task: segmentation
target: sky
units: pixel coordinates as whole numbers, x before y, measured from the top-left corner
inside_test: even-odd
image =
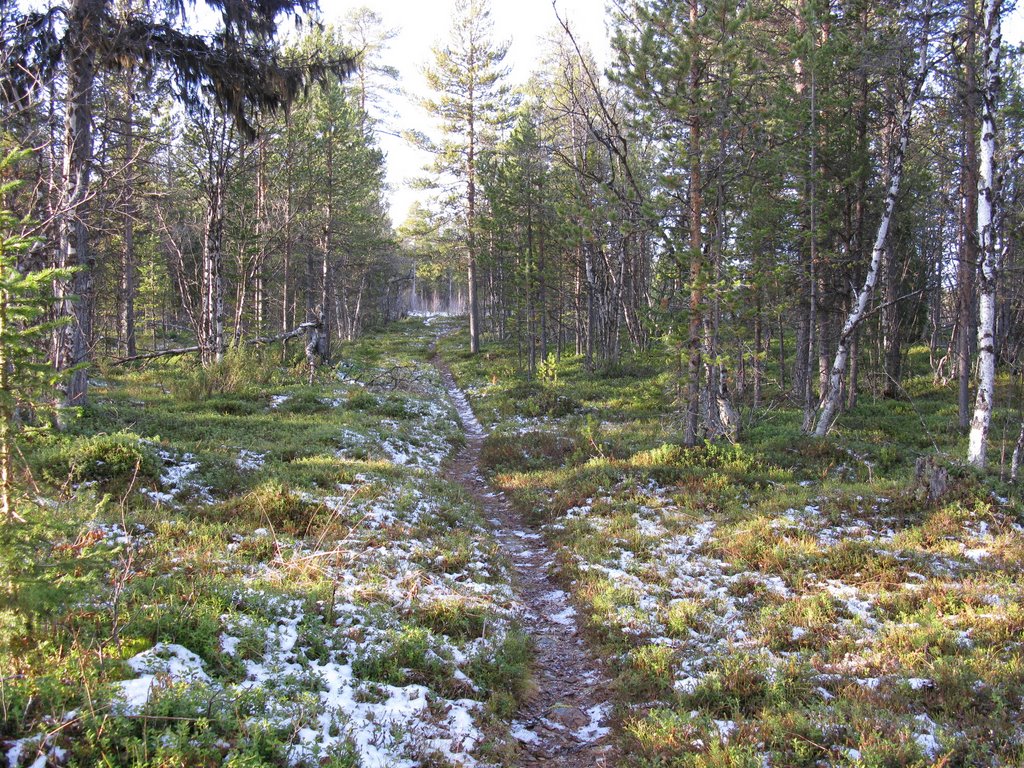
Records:
[[[429,92],[422,74],[423,66],[432,61],[432,48],[443,46],[449,32],[455,0],[321,0],[322,19],[329,23],[339,23],[351,8],[368,5],[383,18],[385,25],[398,31],[384,57],[386,63],[398,68],[404,95],[392,98],[392,108],[397,114],[379,135],[379,142],[387,157],[387,180],[391,188],[390,209],[392,220],[397,226],[403,222],[411,204],[425,194],[409,187],[409,180],[421,174],[430,157],[394,134],[410,128],[422,130],[432,122],[415,99]],[[511,46],[505,63],[511,68],[511,81],[517,84],[525,82],[540,59],[544,44],[558,26],[551,0],[491,0],[496,40],[511,40]],[[610,48],[607,40],[605,0],[555,0],[559,14],[569,21],[578,40],[589,45],[601,67],[610,63]],[[1024,0],[1020,0],[1014,11],[1004,19],[1004,41],[1012,45],[1020,44],[1024,38]]]
[[[412,128],[421,130],[430,123],[430,118],[416,102],[416,98],[429,93],[422,71],[423,66],[433,61],[432,48],[444,46],[451,25],[454,0],[320,0],[323,21],[338,24],[350,9],[368,5],[382,17],[385,25],[399,31],[383,58],[385,63],[397,67],[405,96],[392,99],[392,108],[399,114],[379,134],[379,142],[387,157],[387,179],[391,188],[390,209],[393,223],[399,225],[404,221],[410,205],[425,193],[410,188],[407,180],[418,175],[430,161],[429,155],[412,147],[395,133]],[[526,82],[544,51],[544,39],[551,36],[558,24],[551,0],[491,0],[496,41],[512,41],[505,64],[511,68],[510,81],[515,84]],[[610,55],[605,26],[605,0],[556,0],[559,14],[568,19],[578,40],[589,44],[602,68],[609,63]]]

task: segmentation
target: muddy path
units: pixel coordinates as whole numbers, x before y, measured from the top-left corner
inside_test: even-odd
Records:
[[[555,558],[540,533],[530,529],[503,496],[488,486],[480,469],[481,448],[487,435],[445,364],[436,357],[432,360],[442,376],[448,393],[458,412],[466,434],[466,444],[447,468],[447,478],[462,485],[481,506],[505,552],[514,564],[514,590],[527,612],[524,623],[534,642],[533,688],[513,722],[512,733],[521,746],[517,765],[568,768],[609,768],[618,764],[609,731],[611,712],[609,682],[603,666],[587,648],[566,594],[548,574]]]

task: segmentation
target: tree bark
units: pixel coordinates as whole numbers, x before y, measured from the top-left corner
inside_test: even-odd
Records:
[[[470,351],[473,355],[480,351],[480,313],[477,280],[476,235],[476,111],[474,84],[470,82],[468,94],[468,110],[467,181],[467,231],[468,255],[467,270],[469,313]]]
[[[1022,423],[1012,455],[1010,471],[1010,482],[1017,482],[1022,453],[1024,452],[1024,423]]]
[[[901,372],[901,334],[898,297],[899,281],[895,261],[895,250],[890,243],[887,248],[883,263],[883,281],[881,317],[883,350],[883,368],[885,379],[883,386],[883,397],[890,399],[897,399]]]
[[[842,383],[846,370],[853,338],[864,317],[867,304],[873,294],[888,241],[889,231],[902,178],[904,160],[908,144],[913,111],[928,72],[928,55],[932,4],[929,0],[926,9],[917,71],[902,107],[902,113],[899,136],[891,166],[892,171],[882,215],[876,235],[872,251],[872,259],[863,285],[854,297],[853,305],[840,332],[836,353],[830,370],[828,391],[823,395],[814,435],[824,438],[838,414],[842,396]]]
[[[73,370],[66,387],[67,405],[81,405],[85,402],[88,380],[84,365],[89,359],[92,333],[93,276],[94,256],[90,248],[86,219],[90,195],[90,180],[92,165],[92,101],[95,77],[96,36],[99,32],[99,18],[105,5],[104,0],[73,0],[68,11],[68,31],[66,35],[64,60],[67,74],[67,98],[64,129],[64,156],[59,210],[59,245],[58,266],[79,268],[70,283],[59,280],[56,289],[59,316],[72,318],[70,325],[57,331],[55,336],[54,363],[58,371]]]
[[[697,444],[700,403],[701,340],[703,294],[702,290],[703,270],[702,237],[702,195],[701,118],[698,109],[700,90],[700,79],[697,28],[700,8],[698,0],[690,0],[689,16],[691,56],[688,79],[690,102],[690,113],[688,117],[689,139],[688,153],[690,175],[689,182],[689,205],[690,263],[689,272],[690,286],[688,342],[687,346],[688,358],[684,444],[691,447]]]
[[[981,261],[978,327],[979,380],[969,439],[968,462],[979,468],[985,467],[993,403],[996,361],[995,336],[996,291],[1000,273],[1000,255],[995,245],[993,224],[995,145],[995,115],[1001,47],[1001,0],[984,0],[984,36],[985,58],[982,90],[982,109],[979,176],[978,219],[979,257]]]
[[[956,318],[956,365],[958,384],[958,421],[961,429],[967,429],[970,422],[970,385],[974,337],[977,331],[975,309],[976,274],[979,266],[979,249],[977,225],[979,184],[977,143],[978,119],[978,98],[976,64],[977,16],[975,0],[965,2],[965,26],[966,40],[964,56],[963,118],[964,157],[961,169],[961,193],[963,197],[960,224],[960,246],[958,256],[958,310]]]
[[[126,95],[125,138],[126,178],[124,193],[123,228],[123,244],[121,273],[119,325],[126,355],[130,356],[137,353],[136,344],[135,298],[136,290],[136,257],[134,245],[134,218],[135,214],[134,197],[135,160],[134,155],[134,92],[130,86]]]

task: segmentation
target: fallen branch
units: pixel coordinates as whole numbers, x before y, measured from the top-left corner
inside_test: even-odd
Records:
[[[131,356],[117,359],[110,361],[110,365],[120,365],[132,362],[147,360],[163,357],[176,356],[201,352],[201,347],[196,345],[187,347],[174,348],[141,353]],[[244,344],[255,345],[270,344],[295,338],[312,329],[320,327],[320,322],[306,322],[289,331],[273,336],[261,337],[245,340]]]
[[[116,359],[110,362],[111,365],[119,365],[131,362],[153,359],[161,357],[174,356],[200,352],[200,346],[185,347],[159,350]]]

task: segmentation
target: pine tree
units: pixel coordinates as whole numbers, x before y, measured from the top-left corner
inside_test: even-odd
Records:
[[[507,123],[513,99],[505,79],[509,71],[501,65],[509,49],[509,43],[495,43],[492,38],[493,27],[488,0],[458,0],[449,42],[444,47],[434,48],[434,63],[425,69],[426,80],[436,96],[423,101],[424,107],[441,121],[444,137],[438,145],[419,140],[435,153],[434,172],[455,178],[456,192],[447,200],[457,212],[466,259],[469,306],[470,351],[479,352],[481,319],[477,272],[478,258],[478,174],[481,154],[494,143],[496,134]]]
[[[178,30],[185,7],[171,2],[159,18],[154,7],[120,12],[111,0],[72,0],[61,12],[67,24],[58,32],[54,12],[24,14],[13,26],[18,32],[13,41],[26,55],[23,60],[51,72],[62,62],[66,83],[62,170],[57,210],[59,242],[56,267],[79,267],[71,283],[57,281],[59,313],[74,320],[54,340],[54,363],[59,370],[73,370],[65,392],[68,404],[84,403],[88,379],[84,364],[90,357],[93,338],[95,252],[90,247],[90,186],[93,173],[93,106],[98,72],[105,70],[151,71],[161,67],[170,71],[179,99],[196,107],[208,96],[245,136],[253,137],[252,110],[273,110],[291,103],[311,82],[349,75],[355,62],[350,58],[333,61],[316,59],[295,64],[282,63],[273,43],[281,17],[300,17],[316,10],[316,0],[247,0],[224,3],[212,0],[207,5],[221,16],[222,29],[210,38]],[[4,91],[25,91],[20,82],[39,78],[20,60],[5,74],[11,83]]]

